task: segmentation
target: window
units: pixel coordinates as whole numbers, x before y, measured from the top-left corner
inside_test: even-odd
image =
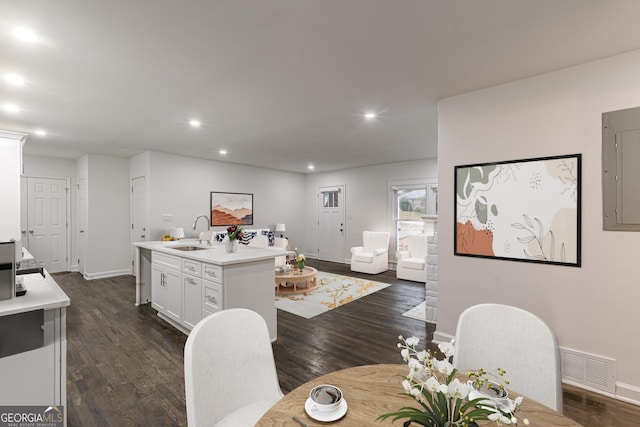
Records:
[[[406,237],[411,234],[424,234],[430,232],[433,224],[429,219],[434,218],[437,214],[437,183],[417,182],[416,183],[396,184],[391,184],[391,190],[393,194],[392,210],[393,226],[395,233],[395,245],[396,251],[406,250]]]
[[[338,197],[339,195],[339,191],[323,191],[322,193],[321,191],[322,202],[322,206],[325,207],[339,207]]]

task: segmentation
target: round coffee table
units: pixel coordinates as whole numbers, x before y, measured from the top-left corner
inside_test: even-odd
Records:
[[[305,266],[302,272],[297,269],[284,272],[275,271],[275,286],[276,294],[295,294],[309,291],[317,287],[316,274],[317,272],[316,268]]]

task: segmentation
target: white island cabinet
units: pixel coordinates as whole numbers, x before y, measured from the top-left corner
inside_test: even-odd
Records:
[[[266,321],[272,341],[277,339],[277,321],[275,303],[274,258],[283,254],[281,250],[270,248],[255,248],[240,245],[236,253],[225,253],[223,245],[218,244],[210,247],[201,247],[197,250],[183,251],[177,248],[184,246],[197,246],[195,242],[185,241],[176,242],[134,242],[138,259],[138,269],[136,276],[136,305],[150,303],[158,311],[158,315],[178,329],[187,334],[203,318],[217,311],[232,308],[247,308],[259,313]]]
[[[70,305],[69,298],[48,273],[45,269],[43,278],[39,273],[22,275],[27,294],[0,302],[0,379],[0,404],[22,406],[66,406],[66,375],[67,357],[66,334],[66,307]],[[25,258],[31,257],[24,248]],[[64,426],[67,420],[65,407],[64,418]]]

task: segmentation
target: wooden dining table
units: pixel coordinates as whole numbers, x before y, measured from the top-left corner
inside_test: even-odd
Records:
[[[255,425],[264,427],[271,426],[294,426],[304,424],[308,426],[338,425],[345,426],[402,426],[402,420],[392,424],[391,418],[384,421],[376,421],[377,417],[385,413],[394,412],[405,406],[412,406],[416,407],[417,403],[401,393],[403,392],[401,376],[408,373],[407,364],[376,364],[349,368],[327,374],[314,379],[298,387],[286,395],[271,408]],[[305,403],[312,388],[321,384],[331,384],[340,388],[347,403],[347,412],[342,418],[331,422],[316,421],[305,412]],[[531,426],[540,426],[551,427],[555,426],[580,427],[580,424],[537,402],[524,396],[524,400],[516,414],[519,419],[528,418]],[[478,425],[496,425],[487,420]],[[518,393],[509,393],[515,397]]]

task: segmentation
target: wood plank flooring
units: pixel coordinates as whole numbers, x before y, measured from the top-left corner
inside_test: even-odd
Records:
[[[131,276],[86,281],[77,273],[54,274],[55,279],[72,300],[67,310],[67,407],[69,426],[186,426],[183,368],[183,352],[186,336],[156,317],[156,311],[149,306],[135,307],[135,279]],[[322,374],[353,366],[377,363],[402,363],[396,346],[398,334],[418,336],[423,343],[432,339],[434,326],[400,315],[424,300],[424,285],[396,279],[393,270],[376,276],[360,275],[394,285],[309,320],[278,310],[278,339],[273,346],[281,387],[284,393]],[[635,426],[640,418],[640,408],[570,386],[563,386],[564,414],[588,427],[616,426],[620,427]],[[309,260],[308,264],[329,273],[352,275],[348,265]]]

